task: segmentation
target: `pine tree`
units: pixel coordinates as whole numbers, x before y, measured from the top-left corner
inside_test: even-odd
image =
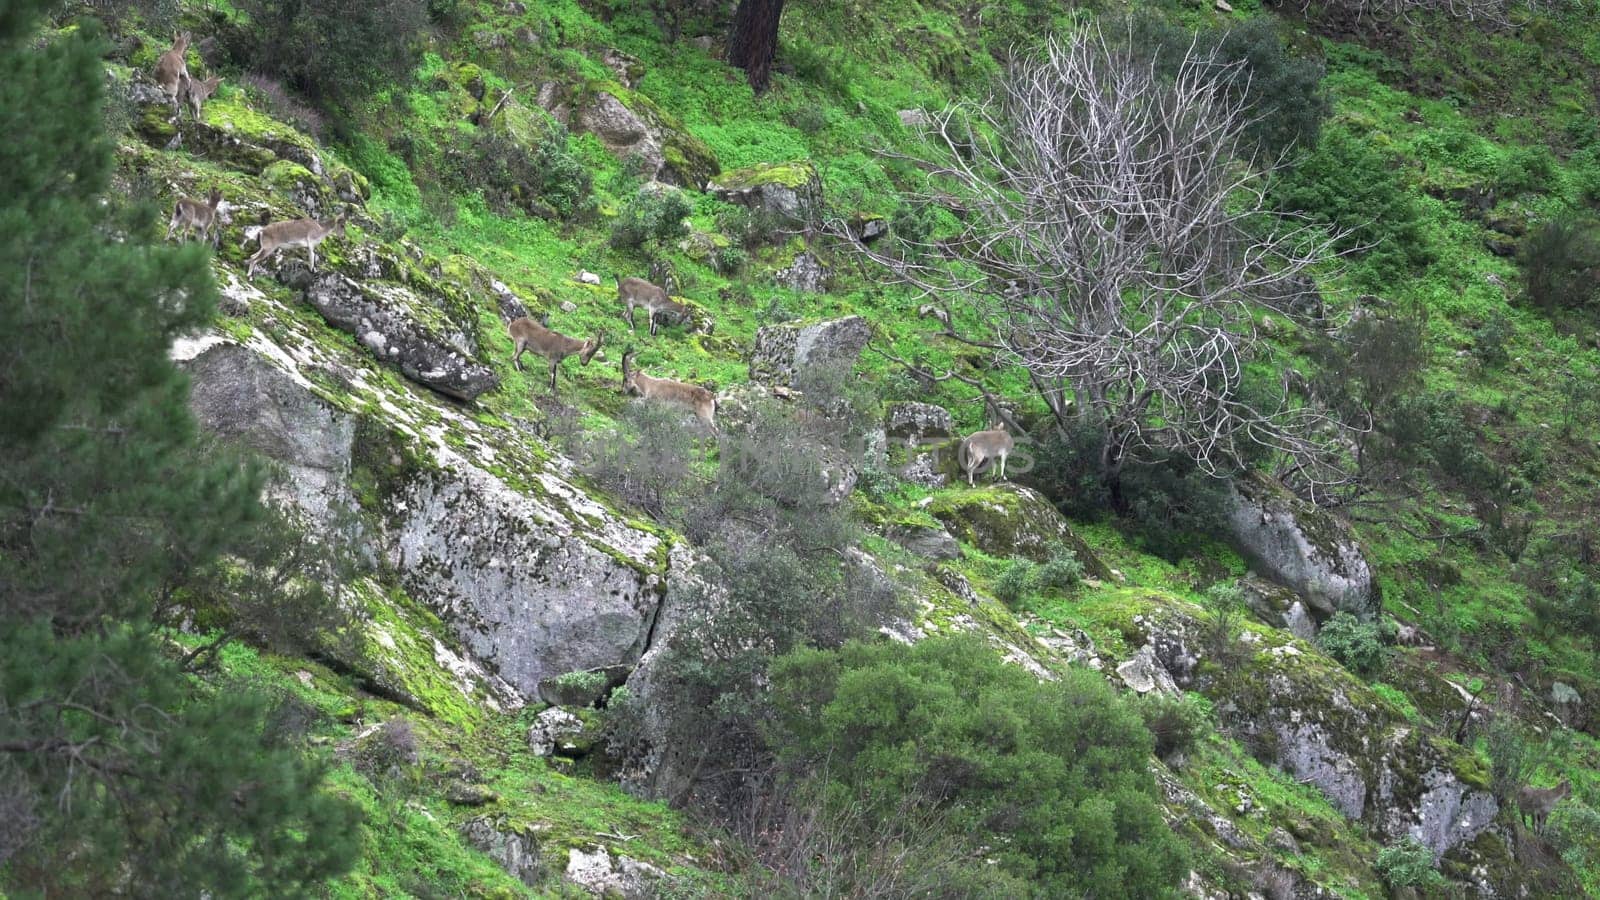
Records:
[[[158,601],[178,595],[239,534],[263,521],[260,472],[239,458],[205,448],[186,406],[187,381],[166,356],[173,339],[207,323],[215,300],[204,247],[155,246],[154,210],[112,201],[113,148],[103,131],[100,44],[91,25],[65,30],[36,46],[33,37],[45,0],[13,0],[0,6],[0,264],[0,598],[0,892],[92,897],[117,892],[141,896],[291,894],[349,868],[359,847],[355,808],[320,789],[324,768],[266,726],[271,700],[255,691],[209,685],[186,676],[152,617]]]

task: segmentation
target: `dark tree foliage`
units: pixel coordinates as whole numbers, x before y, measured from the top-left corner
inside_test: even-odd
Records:
[[[728,44],[728,60],[731,65],[745,70],[749,84],[757,94],[764,92],[769,85],[772,62],[775,55],[784,0],[741,0],[735,14]]]
[[[185,594],[193,578],[262,521],[259,472],[236,457],[206,450],[187,408],[187,381],[166,357],[172,340],[208,322],[215,295],[203,246],[154,246],[155,209],[104,203],[111,190],[112,147],[101,129],[103,79],[100,42],[91,24],[35,48],[27,45],[45,2],[25,0],[0,6],[0,200],[0,470],[0,818],[0,892],[38,891],[47,896],[252,896],[298,893],[353,864],[358,833],[356,809],[318,789],[324,769],[267,727],[269,700],[249,690],[211,688],[186,676],[153,621],[156,603]]]
[[[933,637],[912,645],[851,643],[836,651],[798,650],[773,664],[773,742],[791,771],[824,773],[835,801],[866,808],[865,823],[888,816],[905,817],[904,797],[936,812],[940,828],[959,837],[969,850],[968,865],[996,868],[1022,881],[1039,897],[1153,898],[1171,895],[1186,868],[1183,849],[1165,823],[1147,762],[1154,745],[1138,714],[1097,675],[1083,668],[1065,672],[1059,681],[1042,682],[1019,667],[1005,664],[979,636]],[[933,896],[963,896],[935,890]]]
[[[282,79],[292,88],[322,103],[348,104],[386,81],[393,81],[409,73],[417,61],[420,39],[430,20],[427,0],[238,0],[234,6],[247,17],[247,24],[229,40],[233,55],[250,69]]]
[[[1600,299],[1600,223],[1588,216],[1565,215],[1540,225],[1529,233],[1521,249],[1525,295],[1536,307],[1546,310],[1581,308],[1595,305]]]
[[[1331,103],[1321,84],[1324,68],[1320,60],[1291,53],[1278,26],[1265,16],[1230,27],[1194,32],[1171,24],[1151,13],[1135,19],[1135,41],[1138,46],[1152,45],[1160,48],[1160,65],[1172,75],[1193,42],[1205,49],[1215,49],[1219,64],[1241,64],[1240,77],[1232,80],[1229,87],[1247,101],[1255,119],[1243,132],[1247,144],[1259,158],[1271,162],[1297,148],[1315,147],[1322,123],[1331,110]]]

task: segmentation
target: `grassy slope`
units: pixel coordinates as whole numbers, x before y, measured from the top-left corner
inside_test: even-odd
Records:
[[[833,293],[808,297],[772,287],[759,272],[787,251],[779,248],[734,279],[675,253],[682,290],[718,318],[715,337],[696,337],[672,328],[655,340],[626,334],[610,291],[572,283],[576,270],[643,274],[643,262],[609,249],[603,223],[566,228],[530,219],[493,216],[476,199],[431,197],[388,146],[398,135],[439,143],[463,126],[458,64],[477,64],[492,91],[545,78],[571,83],[615,77],[595,59],[605,47],[618,47],[643,63],[637,91],[677,118],[730,169],[753,163],[811,159],[837,202],[887,214],[915,174],[878,164],[871,147],[914,147],[917,139],[899,124],[896,109],[942,106],[957,83],[970,85],[997,70],[956,8],[941,2],[894,4],[792,2],[786,13],[780,71],[768,96],[753,98],[737,72],[686,44],[669,45],[644,15],[558,0],[510,17],[499,3],[472,3],[463,34],[436,44],[413,85],[396,86],[373,101],[357,134],[336,152],[373,181],[372,211],[433,255],[484,268],[552,315],[552,325],[570,334],[604,329],[613,353],[586,369],[567,364],[561,394],[596,425],[620,409],[616,361],[631,338],[649,370],[724,386],[744,379],[744,352],[760,323],[857,311],[873,320],[886,343],[939,365],[956,359],[952,349],[921,339],[911,297],[883,289],[848,264],[839,264]],[[1592,419],[1559,429],[1566,398],[1558,371],[1600,371],[1591,325],[1567,323],[1571,333],[1514,304],[1485,275],[1516,285],[1516,267],[1484,249],[1489,232],[1450,197],[1457,189],[1496,185],[1520,164],[1526,149],[1554,142],[1553,175],[1529,191],[1502,199],[1499,214],[1535,216],[1594,199],[1594,163],[1582,150],[1593,128],[1593,69],[1600,64],[1600,33],[1591,14],[1571,13],[1565,21],[1488,37],[1470,28],[1420,29],[1404,41],[1320,39],[1337,108],[1328,129],[1346,131],[1390,154],[1423,216],[1437,264],[1380,286],[1386,300],[1430,309],[1431,388],[1456,392],[1487,415],[1483,439],[1496,457],[1528,472],[1537,534],[1569,530],[1583,517],[1600,477]],[[1496,622],[1527,635],[1529,655],[1589,695],[1600,676],[1587,643],[1526,629],[1528,596],[1499,551],[1465,542],[1423,541],[1389,526],[1363,528],[1393,613],[1467,638],[1441,675],[1480,678],[1494,665],[1470,638]],[[1297,786],[1253,764],[1233,744],[1210,741],[1185,780],[1211,794],[1230,779],[1246,781],[1283,811],[1256,821],[1275,824],[1297,815],[1325,823],[1330,835],[1307,848],[1305,869],[1335,872],[1347,890],[1370,889],[1371,844]],[[470,883],[512,890],[425,814],[378,798],[359,776],[347,771],[340,781],[374,809],[374,855],[353,889],[387,894],[409,865],[406,846],[421,840],[439,862],[441,890]],[[1222,549],[1175,566],[1142,554],[1110,526],[1085,527],[1090,542],[1129,578],[1128,584],[1198,601],[1205,585],[1241,570],[1237,558]],[[542,763],[503,754],[516,723],[490,722],[469,735],[442,727],[428,738],[456,753],[487,754],[506,795],[530,793],[516,778],[565,784]],[[483,334],[505,384],[482,402],[485,415],[538,419],[541,377],[509,368],[510,343],[490,305],[483,304]],[[1118,593],[1092,587],[1034,609],[1041,622],[1100,627],[1123,614]],[[613,790],[593,785],[556,791],[539,814],[581,833],[584,811],[632,803]],[[870,354],[861,367],[889,393],[948,404],[964,426],[976,425],[982,412],[969,396],[946,385],[932,399],[913,390]],[[1446,482],[1404,514],[1418,533],[1468,521],[1467,505]],[[1472,355],[1473,331],[1499,314],[1509,319],[1511,364],[1485,367]],[[590,138],[577,141],[602,191],[602,209],[616,209],[619,165]],[[1580,796],[1597,796],[1600,785],[1581,765],[1594,760],[1593,744],[1579,739],[1550,768],[1574,775]],[[647,803],[618,813],[653,835],[674,835],[682,824]],[[1326,285],[1342,303],[1373,287],[1360,259]],[[911,517],[927,492],[907,489],[888,497],[879,515]],[[1003,4],[989,17],[991,47],[1019,35]],[[721,205],[696,194],[694,225],[711,230]],[[967,570],[981,586],[997,575],[998,563],[975,558]],[[276,678],[301,663],[240,658]],[[504,35],[515,50],[482,50],[484,30]],[[513,42],[523,26],[545,37],[536,48]],[[249,109],[243,92],[225,86],[222,103]],[[1189,10],[1179,15],[1195,24],[1218,21],[1214,13]],[[1022,396],[1015,374],[998,373],[996,382]],[[669,854],[685,846],[665,838],[652,845]],[[327,737],[348,735],[347,725],[328,725]],[[435,796],[429,814],[450,818]],[[554,309],[566,299],[578,306],[570,315]],[[1241,15],[1259,14],[1254,3],[1239,3]],[[1439,581],[1440,565],[1460,576]]]

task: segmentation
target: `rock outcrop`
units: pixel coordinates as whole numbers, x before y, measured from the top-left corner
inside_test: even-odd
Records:
[[[461,827],[461,832],[467,842],[490,857],[508,873],[530,887],[538,887],[543,873],[537,835],[530,826],[514,826],[503,817],[483,816],[468,820]]]
[[[772,273],[774,282],[780,286],[803,293],[821,293],[827,289],[830,271],[815,255],[808,251],[802,251],[796,255],[789,265]]]
[[[926,511],[941,522],[960,541],[998,558],[1023,557],[1044,563],[1061,548],[1072,551],[1090,577],[1110,578],[1109,571],[1084,542],[1076,536],[1058,510],[1036,491],[1020,485],[1004,484],[972,489],[951,490],[923,501]]]
[[[646,177],[698,190],[720,169],[715,154],[706,144],[693,136],[672,116],[644,96],[618,83],[601,80],[585,83],[572,90],[556,82],[546,83],[538,92],[539,102],[556,118],[577,130],[591,133],[618,158],[635,158],[641,162]]]
[[[1386,842],[1411,836],[1439,856],[1468,845],[1490,828],[1498,812],[1485,769],[1473,752],[1416,728],[1337,663],[1279,633],[1248,634],[1224,669],[1201,666],[1204,625],[1196,610],[1171,600],[1133,617],[1127,627],[1130,644],[1142,640],[1142,650],[1122,665],[1135,673],[1147,670],[1156,683],[1166,672],[1177,686],[1200,691],[1212,698],[1219,721],[1259,758],[1316,787],[1344,816],[1365,822]]]
[[[258,332],[246,346],[217,336],[181,348],[193,381],[194,407],[203,426],[254,447],[283,468],[274,492],[284,503],[328,526],[337,508],[359,506],[363,545],[371,556],[383,560],[387,591],[401,592],[442,619],[440,636],[461,649],[438,644],[427,663],[448,659],[468,682],[478,670],[518,701],[538,696],[541,682],[567,673],[632,666],[646,650],[667,579],[668,540],[623,519],[563,479],[564,466],[512,427],[486,432],[485,427],[449,407],[375,379],[344,347],[321,347],[304,320],[284,315],[271,340]],[[235,284],[259,316],[278,302]],[[379,415],[358,415],[355,410],[380,410]]]
[[[338,273],[325,273],[314,280],[304,295],[330,324],[355,336],[376,358],[399,369],[407,378],[457,399],[469,401],[499,385],[499,379],[492,369],[472,358],[472,349],[462,344],[461,335],[452,335],[439,328],[443,316],[430,323],[417,313],[427,309],[427,303],[404,285],[358,281]]]
[[[1258,476],[1242,479],[1234,486],[1227,520],[1232,541],[1260,573],[1294,591],[1322,618],[1343,610],[1368,621],[1376,617],[1381,605],[1371,569],[1348,526],[1330,514],[1296,498],[1285,489]]]
[[[837,365],[852,366],[872,336],[870,323],[858,315],[809,324],[795,322],[763,327],[757,332],[755,348],[750,361],[750,376],[752,380],[775,382],[796,386],[806,369]]]
[[[885,429],[889,438],[903,441],[909,445],[915,445],[929,441],[949,439],[954,433],[953,415],[943,407],[932,404],[911,401],[888,403],[885,413]]]
[[[816,168],[808,161],[776,164],[761,164],[717,175],[707,186],[707,190],[722,200],[745,206],[755,211],[792,222],[809,223],[815,218],[821,193],[820,182]]]

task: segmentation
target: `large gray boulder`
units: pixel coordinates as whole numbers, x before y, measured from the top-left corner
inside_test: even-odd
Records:
[[[269,494],[293,507],[320,529],[332,527],[340,511],[355,507],[355,499],[349,488],[355,420],[307,390],[292,377],[243,345],[218,340],[185,345],[181,361],[191,378],[190,407],[200,425],[214,434],[256,451],[281,465],[282,476],[269,484]]]
[[[945,440],[954,435],[954,426],[952,414],[943,407],[926,403],[908,401],[888,404],[885,414],[885,429],[889,437],[902,440],[911,445],[931,440]]]
[[[859,315],[808,324],[793,322],[763,327],[758,331],[750,365],[751,380],[775,382],[796,386],[807,368],[853,364],[872,336],[871,325]]]
[[[480,816],[464,822],[460,829],[467,842],[499,864],[507,873],[529,887],[536,887],[541,880],[542,866],[537,833],[531,825],[514,825],[506,816]]]
[[[592,134],[609,150],[620,158],[636,158],[651,178],[663,168],[665,159],[661,142],[656,132],[646,120],[610,92],[599,91],[578,112],[575,123],[579,128]]]
[[[1254,475],[1239,479],[1232,487],[1227,522],[1232,542],[1262,575],[1291,589],[1324,619],[1341,610],[1368,621],[1376,617],[1382,606],[1371,568],[1347,525],[1329,513],[1299,499],[1274,482]]]
[[[379,360],[400,370],[409,379],[454,398],[469,401],[500,384],[494,370],[474,359],[467,332],[449,329],[449,319],[441,314],[428,315],[429,304],[410,287],[390,282],[358,281],[335,271],[319,275],[306,290],[305,298],[332,325],[351,334]]]
[[[815,218],[821,195],[821,186],[816,167],[806,160],[786,163],[761,164],[717,175],[707,186],[707,190],[721,200],[745,206],[755,211],[794,222],[810,222]]]
[[[629,526],[570,487],[550,478],[535,482],[548,491],[562,492],[581,516],[569,516],[565,507],[536,492],[519,490],[491,473],[469,465],[440,471],[420,469],[387,497],[385,556],[407,593],[422,600],[447,623],[475,656],[488,662],[526,697],[537,697],[541,681],[570,672],[635,662],[645,650],[662,590],[660,575],[650,563],[659,552],[663,541],[652,533]]]

